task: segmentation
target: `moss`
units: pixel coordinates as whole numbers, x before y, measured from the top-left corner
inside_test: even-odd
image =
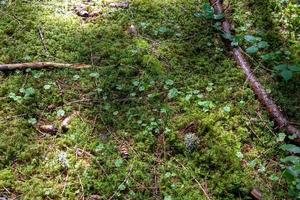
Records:
[[[278,163],[273,163],[270,159],[276,160],[280,154],[272,133],[273,124],[261,108],[252,91],[245,83],[245,78],[234,62],[225,52],[226,50],[211,26],[211,22],[200,20],[193,15],[201,9],[203,3],[194,0],[166,1],[133,1],[129,9],[103,8],[104,15],[91,22],[86,22],[74,14],[71,8],[80,1],[63,2],[52,0],[45,2],[34,1],[29,4],[22,1],[12,1],[1,8],[6,17],[0,20],[0,62],[7,63],[38,61],[50,61],[93,64],[94,68],[78,71],[66,69],[56,70],[30,70],[5,73],[0,73],[0,182],[6,189],[0,189],[0,194],[6,194],[7,190],[23,199],[75,199],[86,198],[97,195],[104,199],[112,197],[119,199],[150,199],[156,195],[162,198],[183,199],[206,199],[198,184],[203,184],[209,195],[216,199],[249,199],[249,192],[254,186],[262,188],[265,199],[282,199],[286,193],[284,183],[271,181],[268,177],[273,174],[279,174],[280,168]],[[32,125],[29,119],[34,118],[40,122],[55,124],[59,126],[63,118],[69,115],[75,110],[80,114],[72,120],[70,130],[65,133],[60,132],[56,135],[43,135],[36,130],[37,125]],[[186,151],[184,136],[189,133],[198,138],[196,151]],[[126,31],[132,23],[138,30],[140,36],[132,37]],[[242,27],[245,16],[242,11],[233,17]],[[119,151],[124,144],[128,150],[129,158],[125,160]],[[21,89],[34,88],[34,93],[26,96]],[[245,9],[244,2],[234,2],[233,5]],[[9,97],[11,92],[20,97],[19,101]],[[44,45],[40,38],[39,30],[44,34]],[[57,114],[61,109],[66,114],[62,117]],[[268,74],[264,80],[272,80]],[[256,26],[264,26],[262,22]],[[272,89],[276,86],[268,84]]]

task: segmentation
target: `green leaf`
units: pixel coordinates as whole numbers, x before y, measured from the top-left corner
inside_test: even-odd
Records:
[[[295,180],[295,178],[297,175],[290,167],[286,169],[283,173],[283,175],[288,182],[291,182]]]
[[[268,178],[273,181],[278,181],[279,179],[279,177],[273,174]]]
[[[185,101],[191,101],[189,100],[193,97],[191,96],[193,95],[189,94],[185,96]]]
[[[292,144],[285,144],[281,146],[281,150],[282,149],[291,153],[300,153],[300,147],[297,146]]]
[[[72,79],[75,81],[80,79],[80,76],[78,75],[74,75]]]
[[[210,4],[206,3],[203,5],[203,8],[204,12],[207,17],[211,17],[212,18],[214,11]]]
[[[245,37],[244,35],[244,39],[248,42],[253,43],[256,41],[256,37],[255,37],[251,35],[247,35]]]
[[[275,70],[281,71],[286,70],[288,70],[288,65],[286,64],[282,64],[275,66]]]
[[[216,22],[213,26],[216,30],[221,31],[222,29],[221,23],[220,22]]]
[[[90,73],[89,76],[93,78],[99,78],[100,77],[99,73],[95,72],[94,73]]]
[[[119,192],[120,191],[124,191],[126,188],[125,184],[120,184],[118,187]]]
[[[57,112],[57,116],[59,117],[63,117],[65,115],[65,111],[63,109],[59,109]]]
[[[163,34],[171,31],[166,27],[160,27],[158,30],[158,32]]]
[[[165,81],[165,84],[170,86],[174,84],[174,81],[170,79],[169,79]]]
[[[270,54],[265,54],[260,56],[262,60],[267,61],[267,60],[271,60],[272,59],[272,55]]]
[[[286,157],[282,159],[281,158],[281,162],[286,163],[299,164],[300,162],[300,158],[296,156],[290,156]]]
[[[298,66],[290,66],[288,67],[290,71],[295,72],[300,72],[300,67]]]
[[[45,87],[42,87],[46,90],[49,90],[51,87],[51,85],[47,85],[49,84],[43,86]]]
[[[168,97],[170,99],[177,97],[179,92],[176,88],[173,88],[169,90]]]
[[[262,41],[257,44],[257,45],[259,49],[264,49],[269,47],[269,44],[267,42],[263,41]]]
[[[292,135],[290,135],[287,137],[291,140],[293,140],[299,137],[295,134]]]
[[[28,123],[30,123],[32,125],[36,124],[37,122],[36,118],[30,118],[29,120],[28,118]]]
[[[122,166],[123,162],[121,159],[117,159],[117,161],[116,159],[114,163],[115,165],[115,166],[119,168],[120,167]]]
[[[226,39],[230,41],[233,41],[234,40],[234,36],[230,33],[226,33],[222,34],[222,36],[225,40]]]
[[[230,113],[229,112],[231,111],[231,107],[230,106],[226,106],[223,108],[224,112]]]
[[[168,195],[169,196],[166,196],[165,195],[164,200],[172,200],[172,197]]]
[[[236,155],[239,159],[243,159],[244,157],[243,153],[241,152],[237,152]]]
[[[220,20],[224,18],[224,14],[222,13],[223,14],[218,14],[214,15],[214,19],[216,20]]]
[[[169,172],[166,172],[164,176],[167,178],[169,178],[173,175]]]
[[[286,137],[286,134],[284,133],[279,133],[277,138],[276,141],[279,142],[283,142]]]
[[[132,80],[132,84],[135,86],[138,86],[139,85],[139,81],[135,80],[133,82]]]
[[[25,91],[22,87],[20,90],[20,92],[21,92],[25,94],[24,97],[27,97],[32,96],[36,93],[35,92],[34,88],[30,87],[28,88],[25,89]]]
[[[290,78],[291,80],[293,75],[292,71],[288,70],[284,70],[280,72],[280,74],[284,79],[286,81],[290,80]]]
[[[246,52],[249,54],[253,54],[257,53],[259,49],[257,48],[259,47],[253,46],[252,46],[248,48],[247,47]]]
[[[20,96],[15,95],[17,94],[10,92],[12,93],[9,93],[8,97],[19,103],[21,103],[22,99],[22,97]]]
[[[238,47],[239,43],[238,41],[232,41],[231,44],[232,47]]]

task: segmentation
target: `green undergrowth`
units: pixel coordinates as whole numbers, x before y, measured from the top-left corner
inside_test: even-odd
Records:
[[[194,14],[201,11],[204,1],[180,0],[175,3],[171,0],[133,1],[128,9],[103,8],[103,15],[88,22],[77,16],[72,9],[80,1],[21,1],[1,1],[0,40],[0,63],[48,61],[92,64],[92,69],[78,70],[67,69],[0,72],[0,196],[21,199],[206,199],[203,189],[211,199],[251,199],[249,193],[254,188],[259,188],[266,199],[288,199],[285,181],[281,177],[281,167],[279,159],[284,154],[277,147],[275,127],[245,82],[245,77],[228,54],[211,22],[197,18]],[[78,110],[67,133],[47,134],[38,131],[39,124],[54,124],[59,127],[63,118],[70,115]],[[272,92],[285,82],[273,82],[270,74],[262,78]],[[283,89],[276,99],[284,105],[287,92]],[[128,150],[128,160],[121,156],[120,147],[125,145]],[[140,33],[135,37],[127,31],[132,24]],[[297,106],[291,97],[286,106]],[[290,112],[295,120],[299,113]],[[101,2],[97,1],[96,7],[101,7]]]

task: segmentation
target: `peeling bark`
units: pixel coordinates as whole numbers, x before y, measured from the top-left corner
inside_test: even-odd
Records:
[[[250,85],[250,86],[260,102],[266,109],[271,117],[276,123],[279,129],[289,134],[295,134],[299,137],[296,140],[296,142],[300,143],[300,131],[296,127],[289,123],[289,121],[269,95],[255,76],[251,68],[249,63],[245,57],[241,48],[241,47],[231,47],[231,41],[224,39],[225,44],[232,50],[233,54],[235,60],[239,66],[244,72]],[[215,14],[219,15],[224,13],[223,4],[223,0],[209,0],[214,9]],[[227,19],[224,17],[221,21],[222,26],[222,30],[224,34],[233,34],[234,30],[232,30],[231,25]]]
[[[78,69],[82,69],[91,67],[90,65],[82,64],[66,64],[62,63],[44,62],[34,62],[32,63],[25,63],[7,64],[0,64],[0,71],[4,71],[15,70],[19,69],[20,70],[29,68],[34,69],[54,68],[67,68]]]

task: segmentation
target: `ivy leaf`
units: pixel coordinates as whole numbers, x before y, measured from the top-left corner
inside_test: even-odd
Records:
[[[249,54],[253,54],[257,53],[259,49],[257,48],[259,47],[253,46],[252,46],[248,48],[247,47],[246,52]]]

